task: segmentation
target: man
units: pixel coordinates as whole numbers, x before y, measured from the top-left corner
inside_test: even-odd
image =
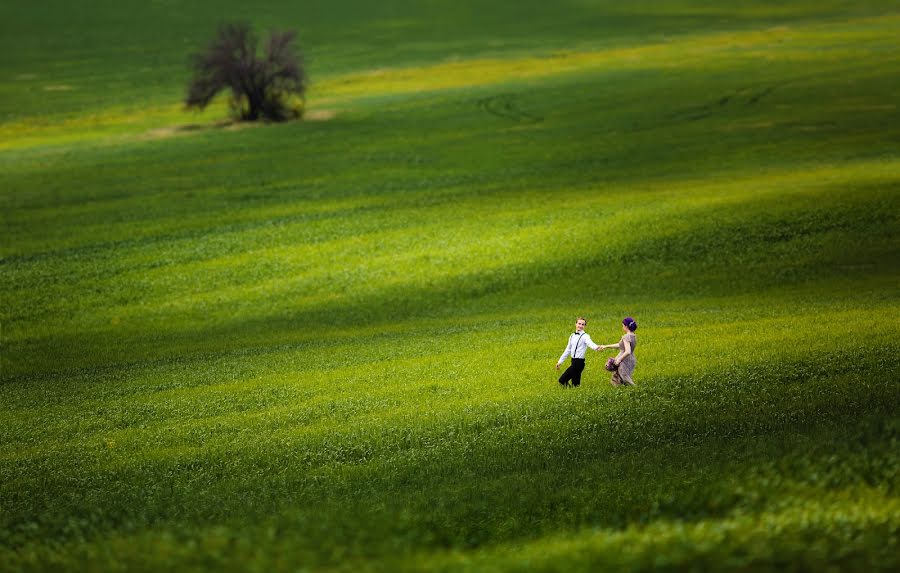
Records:
[[[561,365],[567,357],[571,355],[571,363],[559,379],[559,383],[564,387],[568,387],[570,381],[572,387],[578,387],[581,382],[581,376],[585,366],[585,355],[588,347],[595,351],[599,351],[599,346],[593,342],[590,336],[584,332],[587,320],[583,317],[578,317],[576,321],[575,332],[570,335],[566,348],[556,364],[556,369],[559,370]]]

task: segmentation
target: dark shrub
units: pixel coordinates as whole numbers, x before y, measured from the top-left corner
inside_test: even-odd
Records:
[[[194,76],[189,86],[186,101],[188,107],[204,109],[221,90],[231,90],[231,110],[242,120],[254,121],[262,118],[273,121],[283,121],[301,117],[303,113],[306,78],[302,57],[295,46],[296,32],[271,32],[262,54],[258,53],[258,40],[248,23],[229,23],[221,25],[216,37],[205,50],[192,56],[192,67]]]

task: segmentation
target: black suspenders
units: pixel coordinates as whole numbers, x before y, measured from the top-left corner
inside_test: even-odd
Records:
[[[584,336],[584,332],[582,332],[578,339],[577,338],[576,343],[573,348],[571,357],[575,360],[575,355],[577,350],[578,342],[579,344],[581,338]]]

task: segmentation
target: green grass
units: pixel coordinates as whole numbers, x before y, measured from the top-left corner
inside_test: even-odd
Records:
[[[197,115],[180,111],[186,53],[209,37],[222,3],[0,7],[10,32],[0,36],[0,281],[0,571],[94,570],[637,570],[646,569],[895,570],[899,567],[900,352],[900,127],[897,29],[900,5],[886,2],[749,2],[727,9],[682,1],[655,1],[626,9],[608,2],[545,3],[333,2],[233,8],[260,27],[298,27],[310,54],[310,121],[236,129],[221,125],[224,105]],[[558,389],[553,366],[579,313],[597,342],[615,343],[625,314],[639,319],[636,389],[610,388],[599,355],[590,356],[582,389]]]

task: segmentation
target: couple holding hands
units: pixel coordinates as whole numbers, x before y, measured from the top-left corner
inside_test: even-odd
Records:
[[[571,355],[571,363],[559,379],[559,383],[565,387],[578,387],[581,382],[581,376],[585,366],[585,357],[587,348],[598,351],[614,348],[619,350],[618,354],[607,361],[606,369],[612,372],[611,384],[615,386],[635,386],[632,376],[636,363],[634,351],[637,341],[635,333],[638,323],[631,317],[627,317],[622,321],[623,335],[617,344],[598,345],[593,342],[590,336],[584,332],[587,320],[583,317],[577,317],[575,331],[570,335],[567,345],[562,355],[556,364],[557,371],[567,357]]]

